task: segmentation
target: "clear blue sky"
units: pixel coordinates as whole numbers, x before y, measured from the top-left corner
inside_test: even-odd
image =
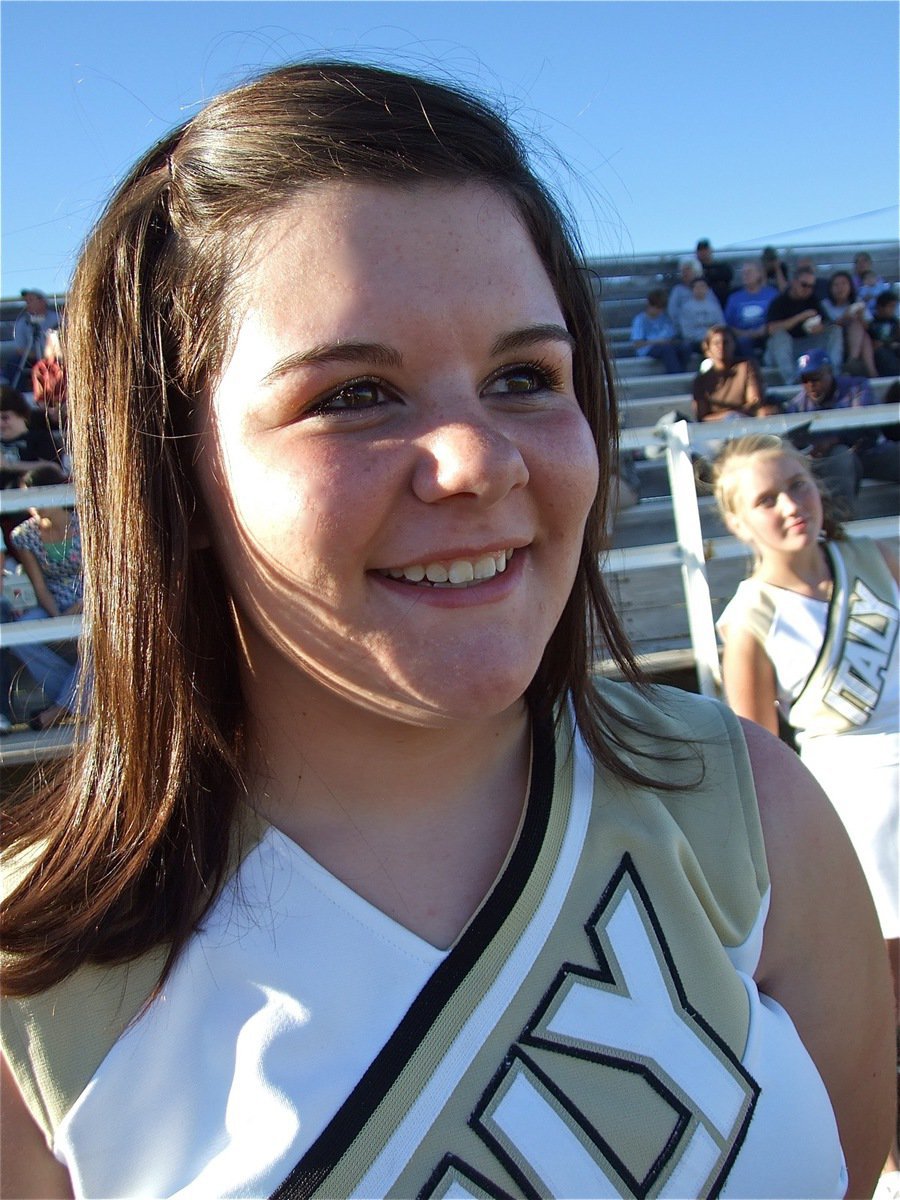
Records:
[[[614,254],[686,249],[701,235],[718,247],[887,239],[898,236],[898,7],[892,0],[673,2],[585,0],[581,2],[378,2],[135,0],[2,0],[2,295],[16,295],[23,286],[65,290],[82,239],[113,185],[142,150],[210,97],[254,70],[308,55],[339,54],[452,76],[490,96],[503,98],[519,124],[557,146],[566,166],[555,171],[576,210],[589,253]]]

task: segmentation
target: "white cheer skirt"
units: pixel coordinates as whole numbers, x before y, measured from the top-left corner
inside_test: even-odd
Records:
[[[900,824],[900,774],[897,769],[900,752],[900,733],[887,733],[838,735],[831,737],[810,738],[802,745],[801,758],[825,791],[840,816],[858,856],[874,899],[884,939],[900,938],[900,861],[898,857],[898,828]]]

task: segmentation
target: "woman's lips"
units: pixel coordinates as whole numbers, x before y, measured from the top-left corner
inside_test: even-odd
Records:
[[[505,572],[514,554],[514,547],[484,553],[470,559],[458,558],[415,564],[400,568],[379,569],[378,574],[391,579],[423,588],[467,588],[480,585]]]

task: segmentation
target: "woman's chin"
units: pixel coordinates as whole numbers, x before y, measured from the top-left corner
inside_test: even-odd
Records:
[[[357,709],[365,710],[376,716],[410,725],[434,729],[462,724],[483,723],[501,715],[521,703],[530,679],[524,681],[517,676],[504,678],[458,680],[443,686],[429,686],[417,681],[394,681],[390,689],[349,688],[343,691],[342,699]]]

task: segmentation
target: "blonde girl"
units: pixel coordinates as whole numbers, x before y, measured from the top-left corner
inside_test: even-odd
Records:
[[[779,711],[792,728],[804,762],[813,771],[839,812],[865,869],[896,974],[900,915],[898,911],[898,640],[898,565],[895,545],[845,535],[831,517],[805,457],[775,436],[751,435],[726,444],[714,465],[714,484],[719,508],[730,530],[753,549],[754,568],[718,621],[724,641],[723,670],[727,699],[735,711],[777,733]]]

